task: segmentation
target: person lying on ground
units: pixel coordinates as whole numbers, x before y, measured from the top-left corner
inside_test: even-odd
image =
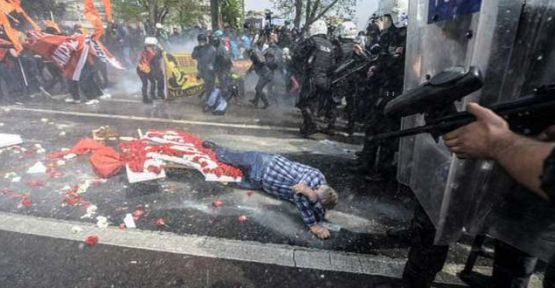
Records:
[[[322,172],[315,168],[288,160],[284,156],[258,152],[237,152],[228,150],[212,142],[205,141],[202,146],[215,151],[219,161],[237,167],[243,171],[245,176],[243,181],[239,184],[240,188],[261,190],[278,198],[289,201],[296,205],[302,217],[303,221],[313,234],[322,239],[330,238],[330,231],[318,223],[325,219],[326,209],[333,209],[338,201],[338,196],[335,190],[328,186],[325,177]]]
[[[542,198],[555,204],[555,144],[554,140],[555,130],[552,126],[541,135],[538,140],[519,135],[511,131],[507,122],[492,111],[475,103],[468,104],[467,110],[476,117],[477,121],[446,134],[443,138],[447,147],[461,158],[494,160],[498,163],[518,182]]]

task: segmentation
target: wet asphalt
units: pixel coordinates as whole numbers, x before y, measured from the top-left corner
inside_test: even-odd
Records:
[[[224,117],[203,114],[195,97],[167,102],[156,101],[154,105],[144,105],[132,94],[92,106],[67,104],[43,99],[36,99],[0,109],[0,132],[23,135],[25,152],[4,149],[0,156],[0,189],[9,189],[17,194],[30,193],[33,204],[29,207],[22,206],[20,198],[0,194],[0,211],[58,219],[96,223],[95,216],[106,216],[113,226],[121,225],[126,214],[142,208],[147,213],[136,222],[139,229],[208,236],[379,255],[402,259],[408,254],[408,240],[389,237],[387,231],[408,229],[415,203],[411,193],[398,188],[393,179],[382,183],[367,183],[358,175],[348,171],[355,153],[360,147],[352,144],[361,143],[359,138],[344,144],[322,135],[317,139],[302,139],[293,129],[301,120],[293,107],[274,106],[268,110],[256,110],[245,104],[233,105]],[[205,139],[213,140],[235,149],[273,152],[320,169],[340,194],[340,202],[335,211],[328,213],[328,220],[340,227],[329,240],[318,240],[305,229],[293,205],[269,197],[262,192],[239,190],[232,186],[205,182],[200,174],[193,171],[169,170],[167,179],[138,184],[129,184],[124,173],[89,187],[82,198],[98,207],[97,215],[85,219],[85,206],[63,206],[63,187],[83,184],[87,179],[96,179],[86,155],[68,160],[59,169],[62,174],[58,179],[43,174],[33,175],[24,172],[36,162],[51,163],[44,158],[47,153],[71,147],[81,138],[90,137],[90,131],[106,124],[118,131],[120,135],[137,137],[137,129],[184,129]],[[266,265],[171,255],[112,247],[97,246],[94,251],[75,249],[80,243],[0,232],[0,241],[28,249],[4,249],[3,259],[25,259],[21,251],[28,255],[46,253],[41,266],[33,261],[10,267],[14,273],[3,273],[12,261],[2,260],[2,283],[13,284],[5,287],[225,287],[292,287],[309,280],[310,287],[398,287],[395,280],[365,276],[347,276],[340,273],[322,274],[318,271],[298,271],[292,274],[289,268]],[[93,117],[88,114],[150,117],[163,119],[201,121],[208,124],[200,125],[104,117]],[[220,123],[280,127],[275,129],[250,129],[213,126],[208,123]],[[464,263],[466,251],[463,247],[454,247],[450,262]],[[33,271],[45,270],[37,277],[10,277],[6,274],[24,275],[26,270]],[[48,279],[56,266],[62,271],[59,280]],[[55,111],[70,111],[87,115],[56,115]],[[17,109],[8,107],[42,109],[54,112],[47,113]],[[22,178],[18,183],[5,176],[13,172]],[[212,204],[217,199],[223,200],[224,206],[215,208]],[[43,154],[35,153],[37,143],[47,151]],[[59,257],[45,247],[57,247]],[[158,219],[165,219],[166,226],[155,225]],[[48,283],[71,283],[59,286],[37,284]],[[240,215],[247,215],[248,221],[238,221]],[[51,267],[44,268],[47,262],[55,263]],[[276,285],[285,279],[288,274],[286,284]],[[156,275],[148,279],[143,275]]]

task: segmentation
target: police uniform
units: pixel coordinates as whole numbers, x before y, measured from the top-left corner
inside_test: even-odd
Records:
[[[345,97],[347,104],[345,111],[348,122],[347,131],[351,135],[354,131],[357,107],[356,93],[357,81],[357,77],[351,77],[338,84],[338,87],[332,92],[334,93],[333,98],[336,104],[340,103],[343,97]],[[335,60],[338,65],[353,58],[355,41],[351,39],[344,39],[340,38],[336,45],[336,53]],[[335,121],[328,123],[328,129],[332,129]],[[335,120],[334,116],[331,120]]]
[[[430,219],[419,204],[413,218],[411,228],[411,247],[403,275],[403,283],[405,288],[423,288],[430,287],[437,273],[441,271],[446,260],[449,246],[442,246],[434,245],[436,230]],[[537,259],[507,244],[497,241],[495,248],[494,270],[492,282],[493,287],[527,287],[530,277],[534,271]],[[546,160],[544,166],[544,172],[542,178],[542,188],[549,197],[551,203],[555,205],[555,149]],[[548,265],[545,273],[543,287],[548,288],[555,287],[555,259],[552,259]]]
[[[215,53],[214,68],[216,76],[218,80],[220,89],[226,94],[230,80],[231,69],[233,65],[231,58],[229,54],[219,39],[214,43],[215,49]]]
[[[374,75],[370,88],[369,87],[371,98],[367,100],[370,105],[366,119],[366,128],[365,135],[369,136],[386,132],[400,130],[400,120],[396,118],[386,117],[383,110],[389,101],[402,94],[404,78],[404,51],[397,53],[398,48],[404,50],[406,37],[403,37],[403,30],[392,26],[380,33],[380,39],[379,44],[381,48],[381,52],[378,64],[375,66]],[[394,161],[394,155],[398,148],[398,140],[392,140],[387,142],[365,142],[360,162],[372,172],[383,171],[394,173],[395,168]],[[373,171],[374,167],[378,168]]]
[[[334,64],[333,45],[324,35],[316,35],[307,39],[296,48],[294,55],[295,60],[304,63],[303,71],[305,76],[304,76],[300,99],[297,106],[301,111],[303,118],[303,125],[300,133],[306,136],[314,133],[317,129],[313,119],[314,113],[319,108],[323,108],[325,103],[329,103],[331,96],[330,83],[328,75]],[[332,115],[327,115],[328,118]]]

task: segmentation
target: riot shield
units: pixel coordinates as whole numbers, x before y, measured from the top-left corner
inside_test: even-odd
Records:
[[[458,104],[459,108],[471,100],[486,104],[513,99],[531,91],[531,86],[539,84],[538,79],[554,79],[552,72],[554,66],[548,63],[553,57],[554,41],[548,37],[553,34],[552,18],[554,1],[527,1],[525,6],[519,0],[455,1],[410,0],[405,81],[405,91],[414,88],[442,70],[455,66],[477,66],[484,74],[484,86],[482,90],[470,95]],[[547,209],[546,204],[525,193],[519,193],[503,171],[490,162],[459,160],[449,153],[442,143],[438,143],[427,134],[402,139],[400,146],[398,178],[401,183],[410,187],[437,229],[436,244],[448,244],[458,240],[464,228],[471,234],[488,233],[526,252],[548,259],[554,250],[548,237],[537,237],[549,232],[553,218],[547,214],[539,216],[542,221],[524,209],[519,209],[520,217],[511,216],[510,201],[523,201],[522,196],[530,201],[532,209]],[[403,129],[423,124],[423,118],[419,116],[403,118]]]

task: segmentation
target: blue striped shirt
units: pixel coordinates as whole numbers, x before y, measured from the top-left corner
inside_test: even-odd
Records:
[[[325,210],[322,206],[320,201],[312,202],[305,196],[294,192],[292,187],[298,184],[303,183],[315,190],[323,185],[327,185],[325,177],[321,171],[312,167],[291,161],[282,156],[276,155],[265,169],[262,175],[262,187],[264,191],[281,199],[287,200],[295,204],[301,214],[304,223],[309,227],[314,225],[323,220],[325,215]]]

